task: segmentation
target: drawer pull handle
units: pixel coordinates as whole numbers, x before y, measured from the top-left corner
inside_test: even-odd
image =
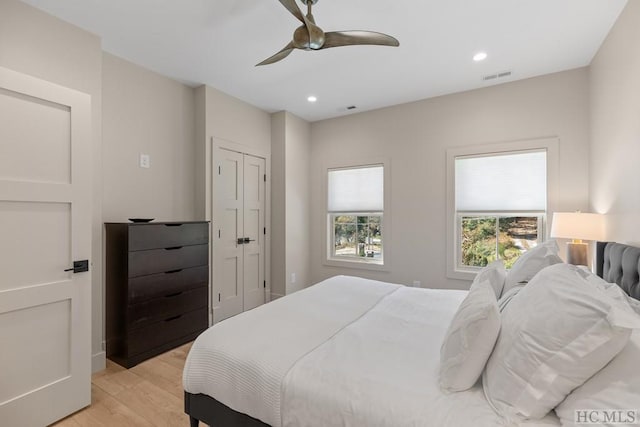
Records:
[[[181,315],[176,315],[178,316],[174,316],[164,320],[165,322],[169,322],[180,318],[181,317],[183,316]]]
[[[179,292],[172,293],[164,296],[166,297],[164,298],[172,298],[180,295],[184,292],[181,291]]]
[[[165,226],[170,227],[179,227],[183,225],[184,224],[178,223],[173,223],[169,224],[165,224]]]
[[[178,250],[182,248],[182,246],[177,246],[175,247],[169,247],[164,249],[168,251],[174,250]]]
[[[184,269],[177,269],[173,270],[167,271],[163,274],[173,274],[181,272]]]

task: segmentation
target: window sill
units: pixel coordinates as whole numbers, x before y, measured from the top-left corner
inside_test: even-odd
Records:
[[[477,274],[481,270],[469,269],[455,269],[455,270],[447,272],[447,277],[453,279],[472,281],[474,280]]]
[[[359,269],[379,271],[389,271],[389,266],[384,264],[377,263],[373,261],[357,260],[338,259],[334,258],[325,259],[323,263],[324,265],[329,266],[354,269]]]

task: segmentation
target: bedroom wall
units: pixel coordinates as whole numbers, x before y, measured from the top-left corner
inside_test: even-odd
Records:
[[[286,211],[287,243],[286,252],[287,256],[286,281],[287,295],[311,285],[310,276],[310,201],[311,197],[310,172],[311,127],[309,123],[290,113],[286,113],[286,120],[287,141],[286,148],[286,169],[287,173],[286,186]]]
[[[272,281],[271,296],[277,298],[304,288],[310,285],[310,246],[309,242],[310,224],[310,123],[288,112],[279,112],[272,115],[271,133],[272,155],[272,237],[271,245],[272,259]]]
[[[154,218],[158,221],[179,221],[195,219],[195,175],[193,170],[195,163],[195,89],[150,71],[118,57],[104,52],[103,62],[103,218],[105,222],[126,222],[130,217]],[[141,153],[150,154],[151,168],[139,168],[139,157]]]
[[[640,40],[640,2],[630,0],[592,62],[590,69],[590,96],[591,114],[590,199],[594,211],[607,214],[608,231],[607,236],[608,240],[640,245],[640,180],[638,176],[638,160],[640,156],[640,87],[640,52],[637,41]]]
[[[271,121],[271,147],[272,151],[271,166],[272,199],[271,226],[271,299],[277,298],[286,295],[287,291],[286,287],[287,283],[286,278],[287,256],[286,197],[286,187],[285,183],[287,178],[286,163],[286,117],[287,113],[283,111],[272,114]]]
[[[8,68],[87,93],[91,96],[93,144],[92,150],[93,176],[92,263],[91,267],[92,287],[92,350],[94,371],[104,367],[105,359],[102,347],[102,319],[103,315],[102,298],[102,170],[101,148],[102,144],[102,71],[101,67],[102,55],[100,38],[21,2],[16,0],[1,0],[0,5],[0,66]]]
[[[462,93],[455,94],[319,122],[311,124],[311,213],[311,273],[313,282],[338,274],[351,274],[375,279],[407,284],[420,279],[423,287],[468,288],[469,282],[450,279],[446,277],[446,148],[554,136],[560,139],[559,210],[587,209],[589,205],[588,179],[589,143],[588,70],[583,68]],[[331,267],[323,264],[322,241],[325,237],[324,224],[325,204],[322,193],[323,166],[346,159],[351,160],[364,157],[389,158],[391,173],[391,192],[392,240],[385,239],[385,247],[392,257],[392,270],[385,272]]]
[[[195,102],[196,106],[195,117],[196,154],[195,171],[195,196],[196,214],[198,219],[206,219],[210,215],[208,203],[211,196],[211,176],[207,166],[208,159],[211,155],[211,138],[244,147],[248,150],[260,151],[269,157],[271,153],[271,119],[270,114],[258,108],[209,86],[203,85],[195,89]],[[267,161],[267,174],[270,174],[270,165]]]

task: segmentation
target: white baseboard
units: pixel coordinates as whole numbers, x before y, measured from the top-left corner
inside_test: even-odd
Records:
[[[92,356],[92,373],[95,373],[104,370],[106,367],[106,352],[102,351],[93,355]]]
[[[275,294],[277,293],[271,293],[271,301],[273,301],[279,298],[281,298],[285,295]]]

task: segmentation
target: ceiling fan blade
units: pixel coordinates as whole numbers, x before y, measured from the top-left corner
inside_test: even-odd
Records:
[[[395,46],[399,46],[399,41],[393,37],[382,33],[369,31],[338,31],[334,32],[329,32],[325,33],[325,42],[321,49],[344,46],[355,45],[372,45]]]
[[[287,57],[295,48],[292,41],[281,50],[275,54],[261,62],[255,65],[257,66],[268,65],[279,61]]]
[[[299,8],[296,3],[296,0],[279,0],[282,5],[301,22],[305,24],[306,26],[307,22],[307,21],[304,15]]]

